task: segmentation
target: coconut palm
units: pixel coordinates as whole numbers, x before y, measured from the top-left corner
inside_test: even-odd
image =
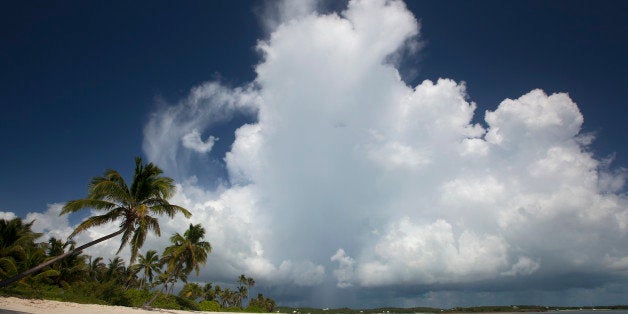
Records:
[[[134,265],[129,265],[129,267],[125,267],[122,274],[122,283],[124,287],[125,290],[131,288],[137,288],[141,284],[141,280],[138,277],[138,272],[139,270],[134,267],[132,266]]]
[[[71,283],[76,282],[83,281],[88,278],[88,267],[85,261],[87,256],[76,253],[54,263],[50,267],[51,273],[58,274],[50,278],[55,285],[62,287],[68,287]],[[75,248],[75,242],[71,240],[64,242],[53,237],[48,240],[49,245],[47,250],[48,258],[55,258],[62,254],[67,250],[71,251]]]
[[[152,163],[145,165],[140,158],[136,157],[135,161],[136,165],[132,183],[128,186],[122,176],[116,170],[106,170],[103,176],[93,178],[90,184],[87,198],[69,201],[63,208],[61,214],[73,213],[86,208],[104,212],[103,214],[90,217],[81,223],[71,234],[70,238],[90,228],[115,222],[119,222],[119,230],[62,254],[56,258],[11,278],[0,282],[0,287],[5,286],[37,271],[59,260],[86,248],[122,234],[121,244],[118,250],[119,253],[128,243],[131,249],[131,264],[135,261],[138,251],[142,246],[147,234],[151,229],[157,236],[161,236],[158,219],[151,215],[161,215],[165,214],[172,218],[178,213],[182,213],[185,217],[190,217],[191,213],[182,207],[170,204],[167,200],[174,194],[175,188],[172,178],[160,176],[164,172]]]
[[[203,288],[197,283],[186,283],[183,287],[179,293],[180,297],[189,299],[194,301],[203,296]]]
[[[165,249],[164,255],[169,255],[173,257],[172,262],[181,266],[184,273],[188,274],[193,270],[195,270],[197,276],[200,270],[200,265],[205,265],[208,253],[211,252],[211,245],[208,241],[203,241],[205,230],[200,224],[194,225],[190,224],[189,228],[185,231],[183,236],[176,232],[170,239],[173,244]]]
[[[221,290],[219,294],[220,298],[220,303],[223,308],[228,307],[236,306],[238,294],[234,291],[229,288],[225,288],[224,290]]]
[[[29,251],[33,251],[35,248],[34,240],[41,236],[41,233],[36,233],[31,230],[34,221],[24,224],[20,218],[15,218],[10,220],[0,219],[0,277],[8,277],[17,273],[23,266],[28,258]]]
[[[150,306],[157,298],[161,294],[168,291],[168,287],[170,284],[170,291],[174,288],[175,283],[181,278],[185,282],[187,281],[187,277],[182,272],[180,267],[173,267],[165,266],[169,268],[164,272],[159,274],[155,282],[155,286],[162,285],[161,290],[156,292],[151,299],[143,304],[143,308],[150,308]],[[176,264],[172,261],[173,257],[172,255],[164,255],[160,260],[160,265],[174,265]]]
[[[251,300],[249,306],[254,307],[256,307],[263,310],[268,313],[272,313],[274,310],[275,305],[275,301],[269,298],[265,298],[262,294],[258,294],[257,298]]]
[[[162,259],[167,264],[167,272],[171,278],[185,278],[182,280],[186,281],[188,275],[193,269],[198,277],[200,269],[200,265],[205,265],[208,253],[211,252],[211,244],[203,240],[205,233],[205,229],[199,224],[196,225],[190,224],[189,228],[185,231],[183,235],[176,233],[170,238],[172,245],[165,249]],[[145,307],[149,306],[156,299],[158,294],[155,294],[154,298],[145,304]],[[170,281],[166,280],[166,283]]]
[[[113,259],[109,259],[109,263],[107,265],[107,269],[105,274],[105,278],[108,280],[112,280],[121,281],[124,275],[125,269],[126,269],[124,260],[120,257],[116,255]]]
[[[236,302],[235,302],[238,307],[242,307],[242,303],[248,296],[248,288],[254,286],[255,282],[253,278],[247,277],[243,274],[242,273],[238,279],[238,282],[240,285],[237,290],[237,295]]]
[[[140,253],[138,260],[139,260],[138,264],[134,265],[135,270],[143,273],[144,277],[140,284],[140,289],[142,289],[143,284],[147,282],[151,285],[156,274],[161,273],[161,263],[157,251],[153,250],[147,251],[145,256]]]
[[[203,296],[204,300],[211,301],[215,300],[216,296],[216,291],[213,287],[211,281],[210,283],[206,283],[203,288]],[[219,288],[221,287],[217,286],[215,287]]]
[[[93,259],[92,258],[91,256],[88,256],[89,261],[88,264],[88,270],[89,276],[92,281],[101,282],[99,281],[103,280],[107,270],[107,265],[103,262],[103,258],[101,257],[97,257]]]

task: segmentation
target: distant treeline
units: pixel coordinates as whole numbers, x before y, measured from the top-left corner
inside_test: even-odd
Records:
[[[426,307],[401,308],[389,307],[385,308],[363,309],[338,308],[332,309],[306,308],[284,307],[278,307],[277,310],[282,313],[309,314],[366,314],[389,313],[479,313],[502,312],[548,312],[552,311],[601,310],[628,310],[628,305],[597,306],[581,307],[542,306],[528,305],[513,305],[511,306],[488,306],[466,307],[458,307],[445,309]]]

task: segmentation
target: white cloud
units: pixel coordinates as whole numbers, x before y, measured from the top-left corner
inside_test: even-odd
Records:
[[[503,239],[494,235],[478,235],[471,231],[465,230],[458,237],[454,233],[454,227],[442,219],[428,225],[419,225],[412,222],[407,217],[389,226],[387,233],[376,243],[372,250],[375,256],[366,256],[363,262],[358,264],[357,279],[361,285],[368,286],[446,283],[455,282],[477,281],[493,277],[502,269],[508,265],[507,256],[508,245]]]
[[[197,129],[193,129],[190,133],[185,134],[181,139],[182,141],[182,145],[187,148],[191,149],[200,153],[206,153],[210,152],[214,144],[218,139],[213,136],[209,136],[206,141],[202,140],[199,132]]]
[[[280,0],[276,1],[266,1],[261,18],[262,25],[268,33],[275,31],[281,24],[290,22],[297,19],[302,18],[315,12],[319,5],[318,1],[312,0],[291,1],[289,0]]]
[[[26,222],[34,221],[32,228],[32,231],[44,233],[43,239],[47,240],[48,238],[53,237],[58,239],[65,240],[73,230],[69,225],[68,217],[59,215],[64,204],[60,204],[49,204],[46,212],[41,213],[35,212],[27,214],[25,218]]]
[[[162,239],[150,238],[145,247],[163,248],[170,233],[183,231],[190,222],[203,224],[214,249],[200,278],[227,282],[245,272],[266,287],[323,287],[332,281],[339,289],[392,289],[392,293],[420,287],[426,291],[444,289],[424,295],[423,301],[436,302],[461,293],[455,289],[481,283],[486,286],[521,280],[521,285],[542,278],[554,279],[569,294],[570,284],[560,282],[560,274],[598,274],[626,276],[625,265],[628,258],[628,200],[624,192],[625,171],[612,170],[604,160],[597,160],[590,151],[592,136],[579,134],[584,119],[574,101],[565,93],[549,94],[537,89],[514,100],[506,99],[494,110],[486,112],[485,127],[472,123],[476,108],[463,84],[449,79],[427,80],[412,88],[403,81],[388,57],[418,38],[419,24],[401,1],[351,1],[344,12],[324,14],[314,12],[317,4],[284,2],[268,27],[273,32],[256,46],[262,55],[255,81],[243,87],[230,88],[213,81],[192,90],[189,97],[172,106],[166,106],[154,112],[144,130],[144,153],[181,183],[173,202],[192,210],[193,218],[162,220]],[[212,151],[213,136],[203,141],[200,134],[211,134],[214,126],[227,122],[240,113],[257,119],[238,128],[229,153],[212,158],[224,163],[229,175],[226,184],[210,189],[191,179],[195,169],[190,163],[191,153]],[[84,233],[85,240],[113,231],[105,227]],[[114,240],[97,250],[111,255],[117,248]],[[55,224],[65,227],[67,220]]]
[[[12,220],[13,219],[18,217],[12,212],[0,212],[0,219],[8,220]]]
[[[351,281],[354,275],[354,268],[355,260],[346,254],[343,249],[338,249],[336,253],[330,258],[330,260],[339,264],[339,267],[333,272],[337,280],[337,286],[341,288],[346,288],[352,286]]]
[[[154,114],[144,128],[143,150],[153,161],[169,173],[179,177],[185,177],[191,174],[188,170],[192,152],[198,152],[207,153],[211,150],[216,139],[211,135],[204,142],[199,135],[213,125],[229,122],[236,113],[247,115],[254,115],[260,99],[252,86],[229,88],[215,82],[210,82],[192,89],[188,97],[182,100],[175,106],[169,106],[165,104]],[[181,146],[189,149],[182,150]]]
[[[511,147],[515,145],[522,145],[531,144],[539,148],[544,148],[543,144],[555,143],[565,140],[574,140],[580,129],[583,122],[583,118],[576,104],[570,99],[568,95],[563,93],[547,96],[542,90],[536,89],[516,100],[507,99],[500,104],[498,110],[486,113],[486,120],[490,127],[486,139],[490,142],[503,147]]]

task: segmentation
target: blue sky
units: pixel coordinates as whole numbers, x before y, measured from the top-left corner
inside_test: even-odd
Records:
[[[583,262],[562,273],[553,268],[561,262],[546,252],[565,244],[559,240],[546,248],[524,241],[523,232],[502,237],[498,229],[522,217],[492,210],[502,201],[495,196],[495,204],[476,204],[487,211],[474,215],[501,227],[487,226],[460,211],[458,203],[448,200],[437,203],[398,191],[408,187],[428,190],[432,182],[442,186],[433,196],[479,194],[520,188],[499,175],[508,174],[531,186],[512,196],[542,209],[529,223],[548,224],[567,221],[566,235],[582,226],[593,235],[582,243],[605,238],[591,222],[571,222],[588,211],[565,213],[561,206],[546,205],[562,195],[536,199],[526,193],[540,184],[514,171],[531,172],[546,159],[527,159],[525,148],[538,149],[549,133],[533,133],[531,139],[513,126],[511,138],[523,146],[506,147],[483,162],[437,164],[431,171],[412,168],[431,163],[420,147],[448,156],[438,143],[446,143],[448,136],[425,139],[416,136],[422,129],[394,135],[364,120],[333,111],[316,111],[317,106],[335,100],[318,96],[335,94],[310,80],[325,57],[305,41],[294,62],[305,67],[301,72],[269,57],[273,53],[286,56],[270,37],[280,28],[288,35],[316,8],[319,17],[347,9],[345,3],[287,6],[256,2],[210,1],[122,3],[72,2],[23,2],[9,4],[2,14],[0,90],[0,131],[4,153],[0,155],[0,210],[24,217],[29,213],[53,212],[49,205],[84,196],[89,179],[110,167],[129,174],[136,154],[156,162],[183,185],[178,200],[198,209],[197,219],[218,220],[218,208],[230,208],[234,216],[251,225],[250,219],[266,212],[267,226],[244,234],[241,227],[224,223],[210,234],[232,231],[247,241],[215,258],[237,271],[249,271],[278,299],[293,304],[356,306],[381,289],[392,292],[368,305],[469,304],[473,302],[574,303],[586,296],[593,302],[618,302],[616,291],[627,291],[626,275],[626,233],[616,233],[589,254],[608,254],[608,260]],[[626,3],[583,1],[431,1],[412,1],[402,10],[418,21],[393,27],[391,35],[404,25],[409,27],[396,58],[381,60],[397,70],[406,86],[414,89],[425,80],[451,79],[455,84],[465,81],[466,93],[446,83],[436,85],[444,90],[454,90],[478,105],[470,121],[489,131],[484,111],[495,112],[504,98],[516,99],[539,87],[547,95],[566,92],[585,120],[581,128],[562,140],[581,143],[563,147],[557,143],[547,154],[563,154],[563,160],[582,160],[565,166],[563,172],[588,164],[572,178],[550,177],[548,182],[561,182],[572,191],[580,191],[572,184],[591,172],[606,180],[593,188],[592,195],[612,195],[599,211],[615,213],[605,218],[620,225],[627,212],[623,169],[628,164],[626,90]],[[403,235],[450,234],[460,252],[465,242],[491,248],[485,257],[504,257],[504,264],[495,264],[491,272],[456,263],[453,271],[433,268],[433,275],[419,274],[390,288],[397,268],[410,267],[380,255],[392,249],[382,244],[368,247],[365,239],[378,243],[395,235],[406,245],[413,240]],[[279,121],[277,133],[265,134],[263,153],[243,151],[227,161],[237,127]],[[332,153],[348,143],[385,166],[344,172],[348,161]],[[195,128],[201,139],[218,138],[210,152],[200,153],[182,148],[179,135],[168,140],[168,134],[190,135]],[[318,113],[339,131],[366,124],[373,138],[347,136],[320,128]],[[271,235],[266,227],[305,220],[312,222],[312,231],[279,227],[284,234],[303,231],[304,237]],[[338,229],[309,214],[318,208],[355,207],[337,216]],[[214,109],[194,109],[193,88],[200,89],[198,107],[216,108],[219,97],[234,97],[223,118]],[[403,182],[387,200],[374,191],[383,187],[359,184],[371,180],[381,183]],[[354,236],[343,224],[365,225],[373,233]],[[283,152],[297,157],[281,161],[288,170],[273,167],[272,158]],[[229,264],[233,252],[251,255],[249,264]],[[301,105],[283,106],[282,99],[312,94]],[[365,279],[363,275],[374,267],[394,275]],[[293,211],[286,208],[323,197],[329,200]],[[407,205],[407,201],[440,207],[442,214]],[[492,175],[475,183],[479,190],[460,189],[482,173]],[[376,228],[358,213],[371,213],[386,227]],[[502,131],[527,111],[513,111],[516,118],[503,116]],[[545,292],[542,276],[556,279],[559,285]],[[572,118],[574,105],[556,113],[562,119]],[[294,86],[294,94],[279,95],[276,86]],[[500,294],[493,291],[506,283],[520,288]],[[339,183],[345,193],[319,182],[322,178]],[[351,99],[341,94],[337,106],[351,108]],[[336,300],[316,287],[338,288]],[[258,161],[269,161],[263,177],[257,174]],[[242,144],[253,137],[256,131],[242,130]],[[369,55],[378,40],[364,45],[362,55]],[[175,120],[172,133],[162,127],[169,117]],[[585,245],[566,248],[564,254],[591,248]],[[320,143],[322,135],[347,139]],[[251,248],[243,244],[257,236],[262,239]],[[293,192],[294,199],[280,198],[279,191]],[[370,93],[387,82],[374,80]],[[555,209],[558,214],[550,220],[542,214]],[[594,135],[592,143],[583,145],[584,135]],[[401,173],[393,168],[410,165],[412,169]],[[225,280],[210,272],[203,279]],[[437,111],[434,118],[458,112]],[[290,277],[299,272],[312,275],[306,278]],[[375,91],[368,99],[386,99]],[[465,129],[465,136],[485,138]],[[442,95],[435,103],[454,101]],[[461,170],[439,178],[452,167]],[[555,236],[540,226],[539,234]],[[70,216],[69,227],[81,218]],[[340,71],[334,77],[354,77]],[[414,160],[390,159],[390,154]],[[251,212],[238,208],[249,203]],[[243,100],[257,95],[264,100]],[[284,82],[281,73],[292,78]],[[306,279],[316,284],[301,284]]]

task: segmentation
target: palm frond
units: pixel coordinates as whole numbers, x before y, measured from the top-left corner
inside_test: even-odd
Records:
[[[120,183],[110,180],[100,180],[95,183],[93,182],[90,188],[90,192],[88,196],[89,199],[107,200],[123,204],[130,204],[133,200],[128,191],[125,187],[120,185]]]
[[[121,239],[121,244],[116,254],[119,254],[124,247],[128,242],[131,237],[132,234],[134,229],[129,227],[125,228],[124,226],[121,227],[126,229],[125,230]]]
[[[14,259],[10,257],[4,257],[0,258],[0,270],[2,274],[2,275],[6,276],[7,275],[13,275],[17,273],[18,269]]]
[[[147,230],[152,230],[157,236],[161,236],[160,228],[158,219],[150,216],[146,216],[142,219],[145,220]]]
[[[64,205],[60,214],[61,215],[78,211],[85,208],[91,208],[99,210],[108,210],[117,206],[119,206],[118,204],[104,200],[92,199],[82,199],[72,200],[68,202]]]
[[[92,178],[91,183],[91,184],[95,184],[101,181],[112,181],[119,182],[121,185],[126,187],[126,185],[125,181],[121,175],[115,170],[111,169],[106,169],[108,170],[105,170],[102,176]]]
[[[168,199],[177,191],[174,184],[174,180],[168,177],[158,177],[153,179],[150,186],[150,190],[147,191],[147,194],[153,197]]]
[[[162,205],[158,205],[150,207],[151,212],[161,215],[165,214],[172,218],[178,213],[179,213],[183,214],[186,218],[190,218],[192,215],[188,210],[180,206],[171,204],[160,204]]]
[[[49,269],[44,271],[32,277],[35,281],[39,281],[44,278],[55,277],[62,275],[60,274],[62,273],[58,270],[53,269]]]
[[[133,263],[136,259],[139,248],[141,248],[145,240],[148,228],[144,226],[142,226],[142,224],[146,224],[145,220],[140,221],[140,226],[137,227],[130,242],[131,250],[131,255],[130,262]]]
[[[178,233],[174,233],[170,238],[170,242],[174,244],[175,246],[180,245],[184,242],[185,242],[185,238],[181,235]]]
[[[94,216],[88,218],[84,221],[70,234],[69,238],[73,237],[77,234],[89,228],[113,222],[118,219],[122,217],[125,209],[121,207],[119,207],[102,215]]]

